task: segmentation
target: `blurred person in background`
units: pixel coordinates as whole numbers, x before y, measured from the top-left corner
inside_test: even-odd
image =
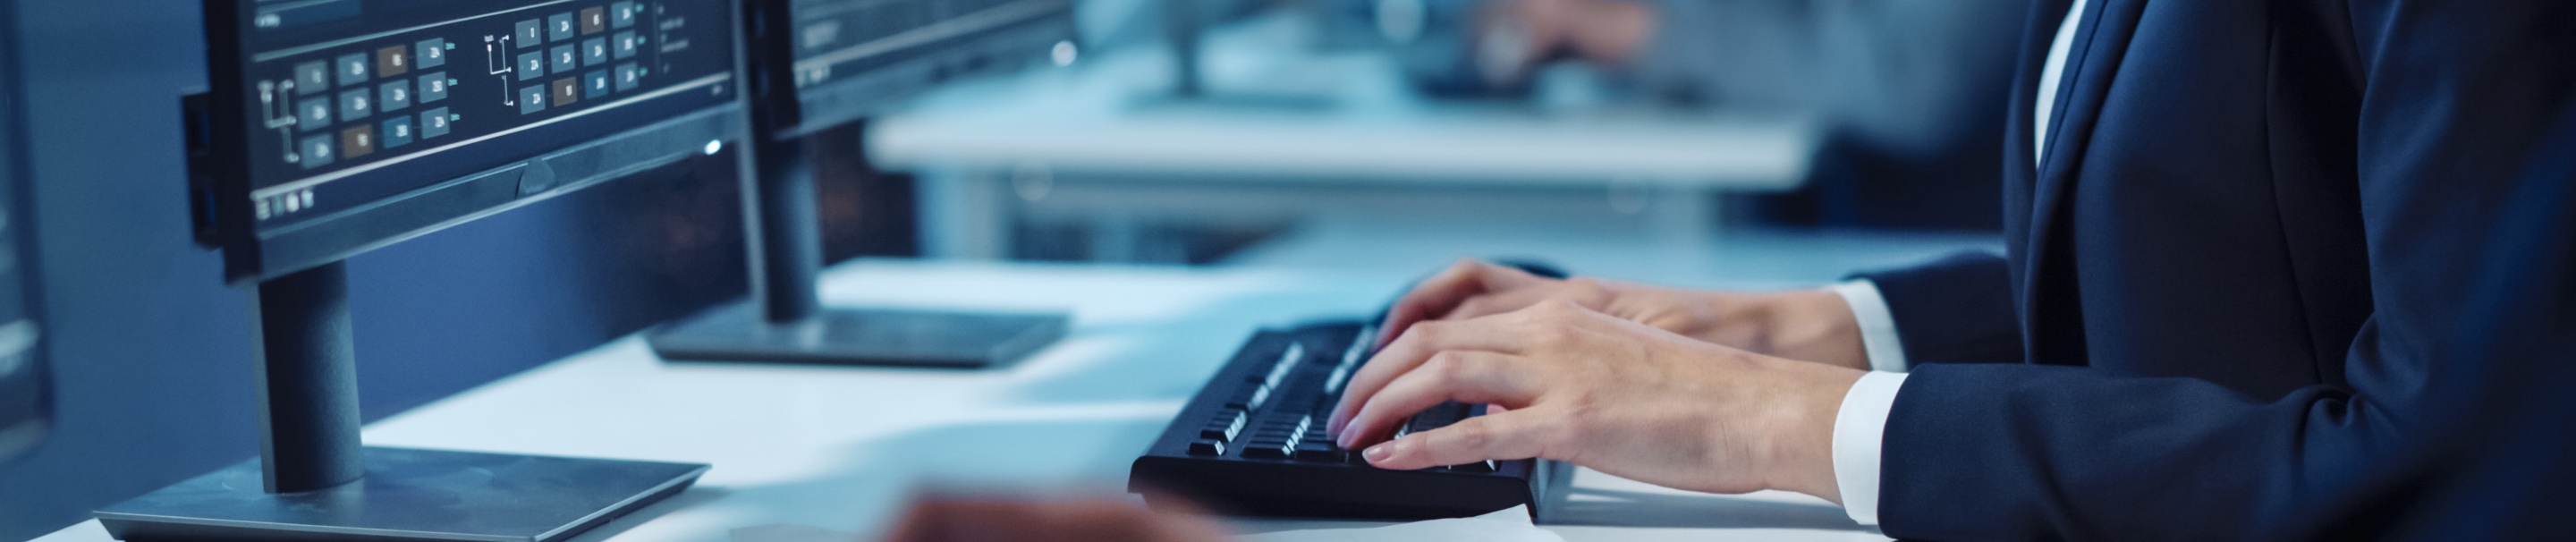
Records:
[[[2004,105],[2026,2],[2007,0],[1494,0],[1477,20],[1475,63],[1489,84],[1506,87],[1527,81],[1546,62],[1569,57],[1609,69],[1644,99],[1686,107],[1805,112],[1819,116],[1830,129],[1807,186],[1795,194],[1763,198],[1763,212],[1777,222],[1828,226],[1992,230],[2001,226],[1997,178],[2001,175]]]

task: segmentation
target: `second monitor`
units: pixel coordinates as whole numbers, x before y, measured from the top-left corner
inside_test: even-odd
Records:
[[[749,158],[742,162],[745,193],[752,203],[746,230],[751,232],[752,296],[745,302],[718,307],[653,332],[647,338],[659,356],[680,360],[924,366],[974,368],[1010,362],[1033,353],[1067,333],[1068,316],[1058,313],[1012,314],[824,306],[818,298],[816,278],[822,260],[813,169],[806,156],[815,153],[856,153],[860,148],[816,148],[810,134],[881,113],[940,82],[965,75],[1014,69],[1042,59],[1067,65],[1076,53],[1070,0],[742,0]]]

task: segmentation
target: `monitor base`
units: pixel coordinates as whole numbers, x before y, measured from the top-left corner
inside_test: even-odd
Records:
[[[664,360],[687,361],[823,364],[831,365],[983,368],[1013,362],[1057,341],[1066,334],[1069,317],[1063,314],[978,313],[884,309],[824,308],[800,322],[778,324],[765,321],[754,304],[736,301],[648,332],[647,341]]]
[[[376,447],[366,447],[366,476],[356,482],[309,492],[284,494],[266,493],[258,459],[203,475],[95,512],[111,536],[127,541],[206,540],[526,541],[543,542],[563,540],[684,490],[708,469],[708,465]]]

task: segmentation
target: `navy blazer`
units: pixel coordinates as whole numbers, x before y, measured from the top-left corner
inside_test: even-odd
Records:
[[[1889,536],[1932,539],[2239,539],[2345,489],[2418,426],[2421,387],[2479,362],[2440,349],[2474,285],[2472,242],[2494,236],[2505,191],[2576,78],[2576,3],[2552,0],[2095,0],[2076,26],[2045,161],[2033,168],[2032,104],[2041,66],[2070,1],[2044,0],[2029,13],[2006,147],[2006,256],[1962,256],[1916,268],[1869,274],[1886,297],[1914,369],[1895,401],[1884,436],[1879,519]]]
[[[2315,513],[2283,523],[2273,540],[2546,540],[2567,538],[2566,512],[2576,503],[2576,421],[2576,402],[2565,401],[2566,387],[2576,380],[2576,211],[2576,141],[2576,107],[2561,107],[2554,128],[2528,171],[2511,190],[2497,236],[2465,241],[2481,247],[2476,293],[2463,301],[2472,312],[2455,324],[2449,341],[2435,346],[2460,358],[2482,360],[2423,386],[2429,430],[2396,459],[2372,469],[2363,488],[2329,500]]]

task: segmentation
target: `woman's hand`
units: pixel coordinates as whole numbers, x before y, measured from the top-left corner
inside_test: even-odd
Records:
[[[1767,355],[1859,369],[1869,367],[1855,318],[1840,295],[1822,289],[1764,293],[1694,291],[1580,277],[1564,280],[1546,279],[1512,268],[1469,259],[1461,261],[1415,287],[1391,307],[1377,340],[1382,348],[1417,322],[1465,320],[1520,310],[1545,301],[1559,301],[1703,341]]]
[[[1368,363],[1353,378],[1328,427],[1346,449],[1361,449],[1371,464],[1388,469],[1415,469],[1496,459],[1547,458],[1571,462],[1618,476],[1676,488],[1725,494],[1784,488],[1840,502],[1831,461],[1832,429],[1841,400],[1861,371],[1765,356],[1700,341],[1558,300],[1545,300],[1516,311],[1463,320],[1426,322],[1414,325]],[[1509,411],[1470,418],[1448,427],[1385,440],[1410,415],[1446,401],[1500,405]]]

